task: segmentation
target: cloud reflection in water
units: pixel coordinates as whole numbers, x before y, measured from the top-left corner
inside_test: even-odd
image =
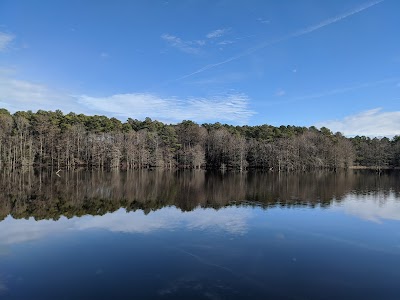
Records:
[[[50,220],[44,220],[36,221],[32,218],[28,219],[15,219],[10,216],[0,223],[0,244],[7,245],[21,243],[40,239],[55,234],[59,234],[67,230],[81,230],[100,229],[114,232],[137,233],[150,233],[159,230],[173,230],[183,228],[190,230],[220,230],[231,234],[242,235],[246,233],[248,229],[248,222],[252,215],[251,210],[244,208],[231,207],[215,210],[210,208],[204,209],[199,208],[189,212],[184,212],[174,207],[167,207],[160,210],[145,215],[143,211],[129,212],[122,208],[112,213],[108,213],[102,216],[94,216],[74,217],[70,219],[63,217],[56,221]]]
[[[364,195],[359,195],[351,194],[347,195],[345,199],[341,202],[339,208],[346,213],[360,218],[366,220],[378,223],[380,223],[384,220],[391,220],[400,221],[400,201],[392,192],[388,194],[379,193]]]

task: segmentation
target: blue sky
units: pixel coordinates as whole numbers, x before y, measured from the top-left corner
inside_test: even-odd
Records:
[[[400,2],[396,0],[372,1],[358,0],[332,1],[207,1],[203,0],[173,1],[34,1],[0,0],[0,106],[12,111],[45,109],[114,116],[124,120],[128,117],[143,119],[147,116],[161,121],[176,123],[188,118],[199,123],[216,121],[232,124],[270,124],[274,125],[325,126],[348,135],[362,134],[379,136],[400,134],[400,17]]]

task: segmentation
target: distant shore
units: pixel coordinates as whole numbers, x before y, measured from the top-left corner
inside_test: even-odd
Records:
[[[348,168],[379,170],[400,168],[400,136],[377,138],[358,136],[349,139],[339,132],[334,133],[326,127],[274,126],[268,124],[251,126],[247,125],[237,126],[228,124],[214,123],[198,124],[188,119],[176,124],[168,124],[147,118],[143,121],[129,118],[124,122],[112,117],[71,113],[65,114],[61,111],[20,111],[13,114],[4,109],[0,109],[0,169],[14,169],[41,166],[57,169],[75,169],[83,166],[89,169],[145,169],[154,168],[177,169],[201,169],[244,170],[257,169],[276,172],[303,172],[315,170],[326,170],[335,171]]]

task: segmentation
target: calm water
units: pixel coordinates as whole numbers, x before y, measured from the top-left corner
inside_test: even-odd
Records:
[[[400,299],[400,176],[395,172],[379,175],[368,172],[294,174],[232,173],[137,171],[127,173],[75,172],[58,177],[53,173],[0,174],[0,299],[97,299],[370,299]]]

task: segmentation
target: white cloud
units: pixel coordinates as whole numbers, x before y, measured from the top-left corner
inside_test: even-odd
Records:
[[[4,102],[8,102],[17,109],[20,104],[37,103],[44,106],[48,105],[48,99],[51,93],[45,86],[21,80],[5,78],[1,78],[0,83],[0,101]]]
[[[168,110],[170,108],[168,104],[169,100],[174,101],[173,99],[163,99],[149,94],[134,93],[130,94],[118,94],[106,97],[93,97],[85,95],[76,96],[81,104],[92,107],[95,111],[102,111],[117,115],[126,116],[133,113],[142,117],[157,110],[162,111]]]
[[[132,117],[142,119],[148,116],[164,122],[179,122],[185,119],[204,122],[207,121],[230,121],[235,123],[244,124],[255,113],[248,108],[249,103],[249,99],[246,95],[238,93],[232,93],[209,97],[194,97],[182,99],[174,97],[166,98],[144,93],[132,93],[128,94],[118,94],[105,97],[92,97],[84,95],[78,97],[79,103],[103,113],[110,113],[122,117]]]
[[[30,110],[35,111],[40,109],[49,110],[59,109],[66,113],[72,111],[77,113],[94,114],[102,114],[124,118],[130,117],[141,119],[148,117],[161,121],[173,123],[188,119],[198,122],[225,121],[240,124],[246,123],[251,116],[255,114],[249,107],[250,100],[245,94],[237,93],[230,93],[207,97],[188,97],[184,98],[170,97],[162,97],[148,93],[139,93],[117,94],[105,97],[95,97],[88,95],[71,95],[64,91],[54,90],[44,85],[12,78],[6,73],[2,76],[0,72],[0,106],[12,112],[20,110]]]
[[[60,109],[65,112],[74,111],[87,113],[76,105],[76,101],[72,97],[65,93],[53,90],[44,85],[23,80],[16,79],[9,76],[11,74],[5,73],[2,77],[0,72],[0,106],[14,112],[20,110],[31,110],[35,111],[40,109],[53,110]]]
[[[337,131],[341,132],[347,136],[363,135],[366,136],[376,136],[380,137],[384,136],[389,137],[400,134],[400,111],[383,112],[381,108],[377,108],[361,112],[357,114],[348,116],[340,120],[333,120],[322,122],[315,125],[319,127],[325,126],[335,132]]]
[[[285,94],[286,96],[286,91],[282,89],[278,89],[275,94],[275,96],[280,97],[284,96]]]
[[[0,32],[0,51],[4,51],[4,50],[8,49],[9,46],[15,38],[15,36],[14,35],[2,32]]]
[[[165,41],[171,46],[176,48],[183,52],[193,54],[198,54],[200,51],[200,47],[204,46],[207,43],[203,40],[187,41],[185,41],[178,37],[173,35],[168,34],[164,34],[160,37]]]
[[[208,33],[206,36],[208,39],[212,39],[221,37],[228,31],[230,30],[226,28],[221,28],[223,29],[218,29]]]

